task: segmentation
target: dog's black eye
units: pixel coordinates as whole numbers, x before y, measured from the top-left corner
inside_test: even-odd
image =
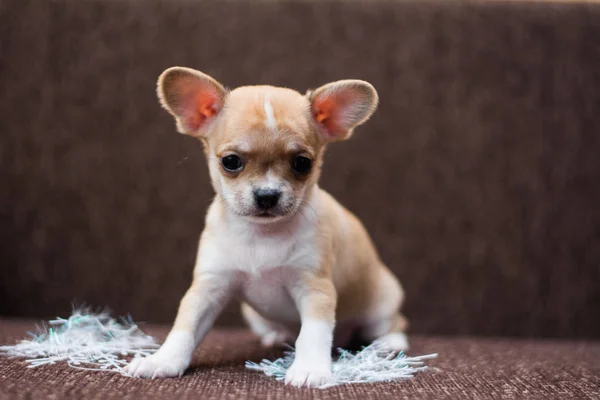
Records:
[[[305,174],[309,172],[311,168],[312,164],[312,162],[309,158],[302,156],[295,156],[292,161],[292,167],[294,171],[301,174]]]
[[[223,157],[221,160],[223,167],[228,171],[232,172],[236,172],[240,170],[244,166],[240,157],[234,154]]]

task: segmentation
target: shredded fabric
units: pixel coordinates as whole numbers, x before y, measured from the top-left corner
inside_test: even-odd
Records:
[[[148,356],[155,352],[159,346],[154,338],[143,333],[133,321],[131,317],[115,320],[107,312],[93,313],[86,309],[76,309],[68,319],[59,318],[49,321],[35,333],[29,332],[31,339],[22,341],[14,345],[0,346],[0,355],[25,358],[31,368],[63,362],[74,368],[88,370],[115,372],[126,375],[124,368],[129,362],[128,356]],[[408,358],[404,353],[387,352],[384,346],[376,341],[357,353],[352,353],[338,348],[339,356],[332,366],[333,379],[318,388],[320,389],[348,383],[363,383],[378,382],[412,378],[415,373],[428,369],[424,361],[437,357],[437,353]],[[263,360],[258,364],[250,361],[246,361],[246,368],[262,372],[281,381],[294,360],[294,349],[290,348],[283,356],[275,361]]]
[[[124,356],[147,356],[154,352],[159,347],[154,338],[143,333],[130,317],[124,318],[119,322],[111,317],[106,312],[98,313],[93,313],[86,309],[78,309],[67,319],[59,318],[50,321],[35,333],[29,332],[32,340],[24,340],[12,346],[0,346],[0,354],[13,357],[24,357],[29,364],[28,368],[33,368],[44,365],[66,362],[71,367],[80,369],[116,372],[125,375],[124,368],[129,362]]]
[[[431,354],[413,357],[408,357],[402,352],[398,353],[387,351],[382,344],[376,341],[355,354],[343,349],[338,349],[339,356],[332,366],[333,379],[317,388],[322,389],[334,386],[352,383],[371,383],[413,378],[415,373],[426,370],[425,360],[436,358],[438,354]],[[269,377],[274,377],[280,381],[285,379],[286,372],[293,362],[295,355],[293,348],[284,353],[284,357],[275,361],[263,360],[258,364],[250,361],[246,361],[246,368],[262,372]]]

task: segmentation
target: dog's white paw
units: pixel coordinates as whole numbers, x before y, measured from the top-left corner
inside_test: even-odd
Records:
[[[157,353],[147,357],[135,357],[125,368],[125,372],[133,377],[148,378],[158,378],[181,377],[190,363],[186,359],[174,357],[166,357]]]
[[[267,333],[261,337],[261,343],[263,347],[269,348],[278,347],[290,342],[294,341],[291,336],[285,332],[277,331],[272,331]]]
[[[285,383],[298,387],[306,386],[311,387],[317,387],[329,382],[332,378],[332,374],[329,367],[318,366],[318,364],[303,364],[293,363],[286,374]]]
[[[389,333],[377,339],[377,342],[381,343],[385,348],[391,351],[397,352],[404,351],[408,350],[409,348],[408,340],[405,334],[400,332],[392,332],[394,333]]]

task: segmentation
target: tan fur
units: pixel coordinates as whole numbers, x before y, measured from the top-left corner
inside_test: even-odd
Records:
[[[289,180],[293,180],[288,165],[289,153],[287,149],[289,142],[296,142],[309,154],[317,158],[319,168],[322,163],[322,155],[326,142],[322,137],[316,134],[305,116],[310,107],[309,99],[329,89],[329,84],[311,93],[308,98],[291,89],[266,86],[252,86],[235,89],[227,97],[224,125],[220,135],[211,136],[206,142],[219,158],[228,150],[235,149],[235,145],[252,134],[256,136],[252,152],[246,155],[256,161],[240,174],[227,179],[252,179],[256,176],[264,175],[267,168],[272,168]],[[398,309],[402,300],[402,294],[394,293],[379,282],[384,279],[396,279],[387,272],[361,222],[327,193],[321,190],[321,195],[330,211],[326,212],[327,219],[320,221],[323,243],[324,258],[331,260],[314,273],[325,279],[331,279],[337,292],[338,302],[330,298],[330,303],[337,303],[336,315],[339,320],[349,319],[359,316],[368,316],[381,301],[391,302],[390,309]],[[267,99],[273,104],[279,132],[275,138],[267,133],[263,103]],[[324,283],[319,279],[308,279],[307,284],[313,290],[326,292],[331,297],[336,296],[331,289],[323,289]],[[376,106],[375,101],[360,118],[359,124],[368,118]],[[326,315],[330,310],[323,306],[315,305],[315,312],[319,315]],[[320,174],[320,168],[311,175],[311,181],[316,182]],[[296,182],[298,186],[306,182]]]
[[[332,270],[331,277],[337,292],[338,299],[336,313],[336,318],[341,321],[358,318],[384,318],[393,315],[399,308],[403,299],[403,294],[396,279],[381,261],[374,246],[361,222],[350,212],[339,204],[335,199],[325,192],[321,193],[326,202],[327,206],[330,210],[327,214],[328,218],[320,222],[323,229],[332,240],[331,247]],[[385,303],[390,304],[386,308]]]
[[[192,69],[173,67],[164,72],[159,79],[157,91],[162,105],[175,117],[179,131],[202,139],[209,164],[212,182],[217,194],[210,208],[199,248],[193,284],[182,300],[174,327],[163,348],[152,359],[136,363],[130,369],[139,376],[172,376],[189,363],[190,351],[202,338],[225,302],[236,291],[246,293],[248,303],[260,304],[262,311],[244,303],[241,310],[252,329],[263,338],[264,345],[285,337],[296,329],[294,313],[280,311],[281,304],[264,304],[263,296],[272,290],[281,302],[289,293],[302,326],[296,343],[297,357],[286,378],[286,383],[316,385],[330,377],[330,347],[335,324],[359,329],[368,340],[390,337],[391,349],[402,350],[407,346],[402,336],[392,336],[406,328],[406,322],[399,312],[404,296],[398,280],[381,261],[367,232],[359,220],[317,185],[327,144],[349,138],[355,127],[367,121],[377,106],[378,98],[375,89],[367,82],[352,80],[333,82],[303,95],[291,89],[268,86],[248,86],[229,91],[211,77]],[[282,206],[267,219],[261,219],[248,197],[249,189],[264,183],[283,186]],[[243,261],[238,274],[211,263],[220,257]],[[312,160],[312,169],[305,175],[292,169],[293,160],[299,156]],[[238,156],[244,167],[230,172],[221,165],[222,157]],[[214,253],[219,246],[221,232],[229,232],[232,243],[219,251],[232,252],[231,256]],[[295,254],[299,265],[286,265],[285,251]],[[247,244],[240,245],[246,253],[235,255],[235,243],[238,239]],[[252,282],[262,280],[275,287],[253,288]],[[261,311],[279,316],[279,320],[270,320]],[[178,364],[167,359],[178,353]],[[262,242],[275,244],[261,249]],[[239,281],[239,272],[248,277]],[[258,270],[252,270],[253,263],[258,263]]]
[[[309,182],[297,181],[296,186],[316,183],[319,178],[323,152],[327,142],[347,139],[352,132],[352,128],[346,136],[329,140],[317,134],[311,120],[306,118],[311,108],[310,102],[322,93],[336,91],[334,84],[328,84],[303,96],[291,89],[268,86],[254,86],[240,87],[228,93],[223,118],[217,134],[209,135],[203,143],[218,157],[222,157],[226,152],[237,149],[236,145],[250,137],[254,138],[251,152],[243,154],[254,161],[238,175],[226,175],[228,180],[249,179],[264,175],[267,169],[273,169],[288,180],[293,181],[288,165],[290,143],[298,144],[299,149],[316,159],[316,165]],[[315,277],[308,277],[306,283],[311,291],[323,293],[328,299],[311,307],[317,316],[328,316],[336,303],[335,315],[338,320],[375,317],[380,318],[392,317],[394,321],[389,331],[404,331],[406,324],[403,317],[394,313],[400,306],[403,300],[403,293],[395,277],[380,260],[376,250],[361,222],[327,193],[321,190],[320,193],[328,209],[325,219],[319,221],[323,247],[323,258],[329,260],[314,272]],[[263,105],[267,99],[274,107],[278,131],[275,137],[269,133],[265,123],[266,116]],[[360,125],[368,119],[377,106],[377,98],[361,111],[355,125]],[[359,87],[362,96],[369,96],[370,86],[357,85],[357,81],[347,80],[338,83]],[[334,287],[326,285],[330,279]],[[208,81],[213,78],[203,75]],[[159,80],[159,87],[165,83]],[[223,87],[216,82],[218,88]]]

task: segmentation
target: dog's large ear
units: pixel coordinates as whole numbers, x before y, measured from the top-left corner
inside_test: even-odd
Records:
[[[205,129],[219,113],[222,109],[225,101],[226,89],[219,83],[211,77],[197,70],[181,67],[173,67],[164,71],[160,76],[157,83],[157,93],[162,106],[176,118],[178,131],[195,137],[204,136]]]
[[[373,86],[367,82],[359,80],[343,80],[327,84],[307,94],[311,105],[311,112],[323,135],[327,141],[337,141],[346,139],[350,137],[354,128],[368,120],[378,106],[378,95]]]

